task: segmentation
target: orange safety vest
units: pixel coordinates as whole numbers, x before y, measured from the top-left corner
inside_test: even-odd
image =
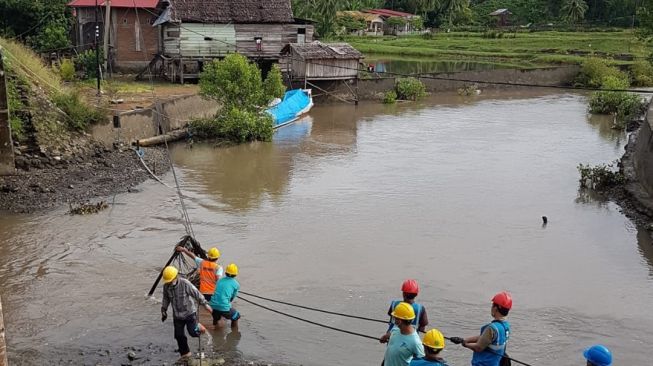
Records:
[[[216,284],[218,277],[216,274],[216,272],[219,266],[216,262],[212,262],[208,260],[203,260],[200,265],[200,271],[199,275],[200,281],[200,287],[199,289],[202,294],[213,294],[215,290]]]

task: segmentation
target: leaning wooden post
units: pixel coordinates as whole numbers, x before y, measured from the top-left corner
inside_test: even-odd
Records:
[[[9,113],[8,98],[6,86],[6,74],[3,63],[2,52],[0,52],[0,175],[6,175],[15,174],[15,169],[13,144],[9,119]]]
[[[0,298],[0,366],[6,366],[8,365],[6,349],[5,334],[5,328],[3,318],[2,307],[2,303]]]

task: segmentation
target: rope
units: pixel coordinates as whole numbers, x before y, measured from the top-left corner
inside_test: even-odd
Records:
[[[240,293],[253,297],[272,302],[290,306],[323,313],[357,319],[386,324],[388,324],[388,320],[382,320],[365,317],[347,314],[330,311],[320,309],[301,305],[295,304],[273,299],[260,296],[242,291]]]
[[[336,331],[369,339],[380,340],[378,337],[376,337],[356,332],[342,329],[316,322],[302,318],[283,312],[265,306],[244,298],[239,295],[237,297],[242,300],[248,303],[266,310],[288,317],[317,326]]]
[[[169,186],[153,173],[147,165],[143,158],[144,156],[144,151],[141,149],[134,149],[135,152],[143,166],[146,170],[156,181],[169,188],[173,188]]]
[[[188,235],[194,238],[195,236],[191,221],[185,204],[176,172],[172,159],[167,139],[164,140],[167,156],[174,179],[178,196],[181,204],[182,217],[184,221],[184,226]],[[147,51],[147,44],[144,38],[143,32],[140,32],[141,39],[143,47],[142,50],[146,61],[148,60]],[[156,96],[154,88],[154,82],[150,71],[148,74],[152,96],[156,101]],[[136,4],[136,0],[132,0],[135,10],[136,20],[139,26],[141,25],[139,14],[139,10]],[[158,131],[163,132],[161,125],[161,118],[157,118]]]
[[[315,308],[306,306],[273,299],[242,291],[239,293],[249,296],[276,303],[298,308],[334,315],[379,323],[387,324],[388,321],[365,317],[341,313]],[[371,337],[358,333],[344,330],[309,321],[292,315],[269,308],[238,296],[238,298],[256,306],[258,306],[267,310],[316,325],[343,332],[355,335],[363,336],[367,338]],[[516,363],[526,366],[534,366],[532,365],[515,359],[504,354],[503,357],[505,357]],[[490,348],[486,348],[487,351],[498,355],[498,353]],[[450,337],[444,336],[445,339],[450,340]],[[421,333],[425,333],[427,332],[417,331]],[[379,339],[374,337],[374,339]]]

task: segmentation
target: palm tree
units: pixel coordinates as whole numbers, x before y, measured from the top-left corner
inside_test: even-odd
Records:
[[[447,15],[449,25],[453,25],[453,21],[455,17],[463,13],[469,6],[469,0],[444,0],[442,4],[441,11]]]
[[[561,10],[564,18],[571,23],[575,24],[584,19],[585,14],[588,9],[588,6],[585,0],[565,0]]]

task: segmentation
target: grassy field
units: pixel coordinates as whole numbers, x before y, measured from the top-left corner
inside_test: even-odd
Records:
[[[532,32],[504,33],[502,38],[483,38],[481,33],[459,32],[437,33],[430,40],[419,36],[397,37],[349,37],[345,40],[364,53],[381,54],[409,57],[425,57],[437,59],[461,59],[500,62],[519,65],[523,67],[530,67],[542,65],[579,63],[589,55],[607,58],[616,64],[629,63],[615,58],[616,55],[623,54],[631,55],[637,59],[646,57],[652,51],[630,31],[610,32],[552,32]]]

